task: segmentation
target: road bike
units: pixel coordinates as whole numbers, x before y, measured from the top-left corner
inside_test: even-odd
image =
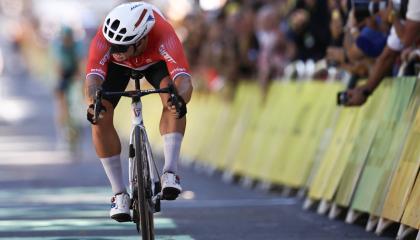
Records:
[[[154,240],[154,223],[153,214],[160,211],[160,201],[162,200],[160,175],[153,158],[152,151],[143,122],[141,97],[151,94],[164,93],[168,93],[171,101],[175,106],[178,113],[180,112],[179,106],[178,95],[174,86],[172,84],[168,88],[140,90],[140,79],[144,76],[136,70],[131,71],[131,77],[135,82],[135,90],[131,91],[115,92],[110,92],[99,90],[96,93],[94,105],[94,114],[93,119],[100,119],[101,103],[103,97],[121,96],[133,99],[131,104],[132,112],[132,129],[129,141],[129,192],[131,200],[132,216],[132,220],[136,225],[138,231],[141,235],[143,240]]]

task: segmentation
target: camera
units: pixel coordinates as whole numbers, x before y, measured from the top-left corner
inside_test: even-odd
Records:
[[[369,0],[352,0],[351,4],[351,8],[354,9],[354,15],[358,23],[368,17],[372,16],[376,14],[380,11],[384,10],[387,8],[388,0],[381,0],[377,2],[376,2]]]
[[[337,105],[345,105],[348,101],[348,93],[345,91],[340,91],[342,92],[338,92],[337,95]]]

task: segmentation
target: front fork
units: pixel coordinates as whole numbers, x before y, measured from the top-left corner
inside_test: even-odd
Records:
[[[151,186],[152,188],[150,192],[153,204],[156,212],[160,212],[161,207],[160,206],[160,200],[162,199],[161,194],[161,183],[157,177],[156,179],[156,175],[154,167],[154,162],[150,161],[148,163],[150,176],[152,184]],[[138,179],[134,179],[135,174],[134,171],[135,151],[133,142],[134,136],[134,127],[130,138],[129,149],[129,186],[129,192],[131,200],[133,200],[134,193],[134,185]],[[152,159],[151,156],[151,148],[147,139],[146,143],[147,143],[146,150],[147,148],[148,160]],[[142,135],[147,138],[146,134],[142,128]],[[133,207],[133,201],[131,205]]]

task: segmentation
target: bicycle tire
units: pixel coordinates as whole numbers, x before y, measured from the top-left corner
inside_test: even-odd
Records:
[[[150,174],[149,170],[148,161],[148,156],[147,151],[146,144],[144,140],[141,128],[137,126],[134,131],[135,152],[136,166],[137,181],[138,187],[137,186],[138,202],[139,216],[142,239],[145,240],[154,240],[154,226],[153,215],[154,211],[152,199]]]

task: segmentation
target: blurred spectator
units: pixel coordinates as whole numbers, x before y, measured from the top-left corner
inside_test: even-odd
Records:
[[[352,79],[356,80],[360,77],[367,77],[374,61],[374,59],[380,55],[385,47],[387,38],[387,32],[390,25],[382,19],[380,14],[363,18],[356,17],[353,9],[348,15],[347,23],[345,27],[343,43],[342,47],[332,46],[327,49],[327,59],[330,65],[334,66],[338,66],[350,72],[355,77]],[[333,11],[332,22],[337,21],[338,17],[334,16],[337,12]],[[356,85],[351,81],[350,86]]]
[[[226,14],[225,12],[221,12],[217,17],[215,21],[209,24],[206,39],[203,43],[200,56],[200,64],[202,67],[208,88],[209,89],[215,91],[220,90],[224,87],[228,86],[228,95],[229,98],[233,97],[233,92],[229,91],[233,88],[229,88],[236,85],[238,78],[237,74],[238,64],[238,48],[237,43],[238,41],[234,31],[237,20],[234,14]]]
[[[334,8],[332,12],[330,26],[329,24],[331,35],[330,46],[339,47],[343,46],[344,34],[344,27],[342,14],[338,8]]]
[[[186,16],[183,22],[183,24],[187,31],[187,35],[183,43],[184,45],[185,52],[187,56],[189,62],[192,69],[194,69],[197,67],[201,49],[201,47],[205,39],[205,28],[206,28],[202,14],[199,12],[197,13],[192,13]]]
[[[216,18],[210,18],[211,14],[205,13],[200,13],[208,28],[207,34],[202,31],[196,31],[195,40],[192,45],[195,53],[200,52],[200,66],[204,66],[209,88],[215,90],[220,89],[227,84],[235,86],[239,79],[257,76],[264,95],[266,94],[271,80],[279,77],[293,75],[298,69],[295,60],[301,60],[307,63],[324,59],[316,64],[315,76],[325,78],[330,66],[339,67],[340,72],[349,72],[355,81],[359,78],[368,77],[374,81],[392,73],[395,68],[399,54],[403,50],[400,38],[408,43],[414,42],[416,38],[410,35],[416,35],[419,31],[412,30],[408,32],[403,30],[420,26],[420,18],[416,18],[417,14],[414,0],[409,1],[412,6],[406,26],[401,23],[399,14],[395,14],[396,8],[392,7],[392,2],[402,5],[409,0],[390,0],[388,8],[380,7],[378,12],[371,10],[376,8],[367,7],[361,11],[356,10],[354,1],[342,0],[281,0],[277,1],[269,0],[246,0],[238,1],[233,0],[228,2],[221,14]],[[405,51],[403,56],[407,59],[416,59],[416,47],[411,46],[411,51]],[[358,2],[362,8],[371,4],[379,4],[376,0],[364,2]],[[303,76],[310,76],[309,67],[305,63]],[[200,29],[198,21],[194,20],[195,28]],[[227,11],[234,4],[236,11]],[[334,76],[342,77],[346,74],[338,74]],[[349,86],[353,86],[356,82],[352,82]],[[392,24],[393,30],[389,31]],[[402,35],[405,31],[404,39]]]
[[[351,106],[359,106],[365,103],[370,95],[374,92],[385,76],[389,75],[395,63],[404,47],[403,41],[401,40],[401,36],[406,36],[408,28],[404,27],[403,20],[406,11],[404,10],[398,14],[394,5],[395,1],[390,2],[385,15],[388,15],[388,19],[393,25],[389,36],[388,37],[386,46],[375,63],[369,76],[368,81],[364,84],[353,89],[347,90],[348,100],[344,105]],[[403,52],[404,60],[415,60],[419,57],[415,52],[411,53],[414,49],[409,49]]]
[[[410,0],[408,4],[407,13],[406,15],[407,19],[404,32],[404,36],[402,39],[403,44],[407,47],[411,46],[419,37],[420,35],[420,1],[418,0]]]
[[[289,36],[295,44],[297,50],[295,58],[301,60],[305,60],[312,59],[316,61],[322,59],[325,55],[326,49],[330,41],[330,32],[328,28],[330,20],[330,16],[327,1],[323,0],[297,0],[296,5],[290,15],[290,25]]]
[[[275,10],[273,5],[267,5],[258,10],[257,31],[257,36],[260,48],[258,63],[258,77],[264,97],[268,90],[270,80],[283,75],[283,71],[289,61],[291,53],[289,52],[291,48],[288,47],[288,43],[284,34],[280,30],[280,19]]]
[[[58,75],[57,84],[55,91],[55,93],[57,104],[57,120],[59,129],[63,129],[64,131],[68,131],[70,126],[69,105],[69,93],[72,82],[76,79],[79,72],[79,65],[82,60],[82,53],[81,44],[75,40],[73,31],[70,27],[64,26],[62,28],[58,38],[53,43],[53,56],[55,59],[57,75]],[[70,133],[66,132],[64,137],[68,137]]]
[[[254,10],[250,7],[245,7],[242,9],[240,9],[237,17],[238,24],[236,30],[237,37],[238,43],[238,69],[240,77],[245,78],[256,78],[257,61],[260,47],[255,29],[255,14]]]

